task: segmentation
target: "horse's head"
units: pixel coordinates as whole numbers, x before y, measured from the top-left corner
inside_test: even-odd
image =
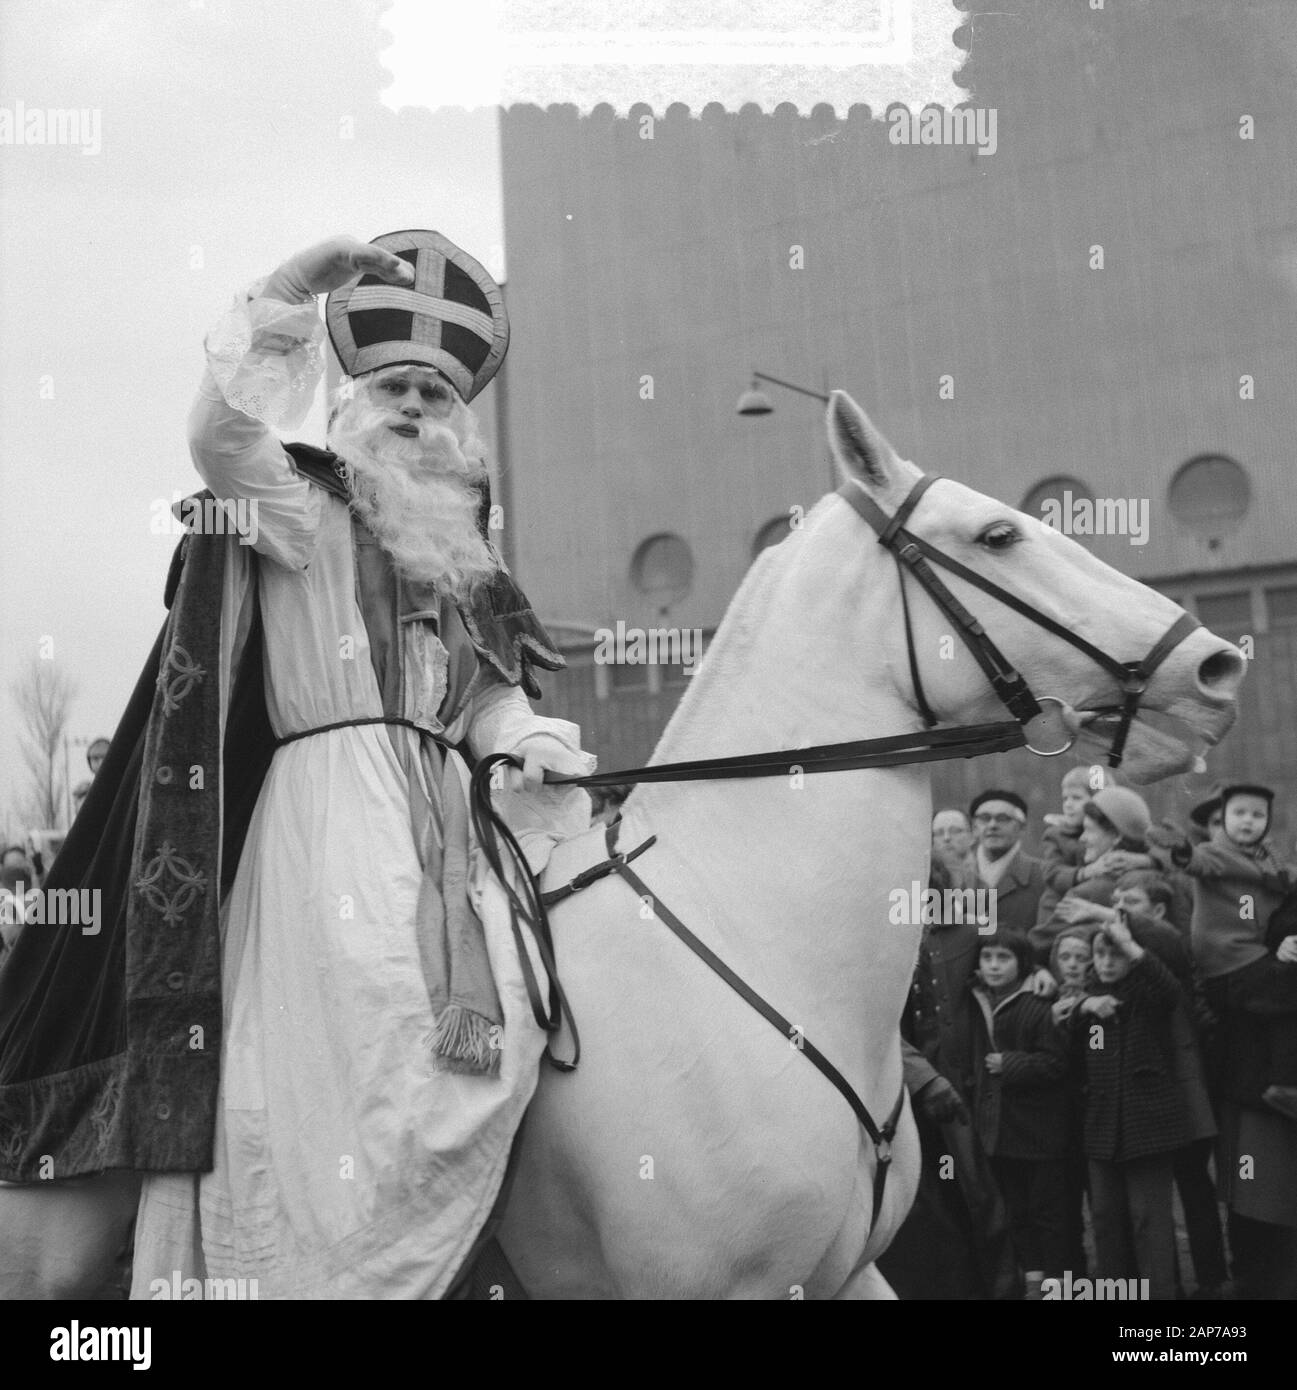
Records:
[[[1053,696],[1063,707],[1048,706],[1070,731],[1079,733],[1078,747],[1104,756],[1118,727],[1124,695],[1114,665],[1147,659],[1183,612],[1174,602],[1106,565],[1064,535],[1011,508],[951,480],[941,479],[921,494],[904,528],[946,559],[972,572],[1090,647],[1089,654],[1044,624],[936,562],[934,571],[1039,698]],[[1187,770],[1230,728],[1236,715],[1235,696],[1246,666],[1238,649],[1200,627],[1181,637],[1176,634],[1139,697],[1139,713],[1130,729],[1123,766],[1135,781],[1148,781]],[[916,666],[927,701],[943,724],[973,723],[1009,717],[956,625],[907,573],[906,584]],[[894,516],[923,474],[897,454],[848,395],[834,391],[828,410],[829,443],[848,486],[858,488],[887,518]],[[896,641],[889,641],[885,665],[907,703],[918,709],[902,621],[898,566],[889,562],[883,571],[894,588]],[[847,523],[861,545],[876,547],[877,537],[859,516],[834,514],[834,530]],[[1174,732],[1152,727],[1142,715],[1153,710],[1173,721]],[[1107,668],[1093,654],[1094,649],[1112,659]]]

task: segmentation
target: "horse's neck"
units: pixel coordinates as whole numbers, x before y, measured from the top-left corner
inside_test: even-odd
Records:
[[[881,986],[894,991],[898,980],[908,981],[916,936],[888,923],[889,894],[925,877],[931,790],[925,765],[798,776],[791,770],[774,777],[641,785],[626,802],[623,847],[630,848],[648,833],[657,834],[682,883],[660,888],[669,907],[673,889],[704,910],[712,939],[770,964],[795,992],[862,1008]],[[882,682],[883,660],[877,660],[878,688],[866,692],[847,670],[830,679],[806,656],[807,634],[790,622],[782,642],[776,613],[769,611],[723,626],[652,758],[660,763],[899,734],[915,728],[915,716]]]

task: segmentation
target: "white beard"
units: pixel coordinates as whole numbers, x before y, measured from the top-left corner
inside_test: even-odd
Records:
[[[476,528],[481,497],[475,485],[486,477],[468,410],[461,406],[466,426],[464,439],[447,425],[427,419],[419,420],[420,438],[404,438],[388,429],[389,412],[375,407],[359,392],[338,411],[329,432],[329,447],[341,458],[352,493],[351,508],[391,557],[398,570],[416,582],[433,582],[456,598],[467,599],[475,587],[500,569],[500,561]],[[462,443],[472,451],[466,456]]]

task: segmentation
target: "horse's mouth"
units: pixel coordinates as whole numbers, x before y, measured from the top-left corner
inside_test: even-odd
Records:
[[[1203,773],[1207,770],[1205,754],[1217,744],[1234,722],[1234,709],[1218,711],[1207,728],[1180,716],[1141,708],[1131,725],[1128,743],[1133,774],[1137,765],[1150,767],[1153,778],[1183,772]],[[1082,727],[1077,744],[1105,754],[1120,728],[1122,714],[1118,709],[1077,710],[1077,719]]]

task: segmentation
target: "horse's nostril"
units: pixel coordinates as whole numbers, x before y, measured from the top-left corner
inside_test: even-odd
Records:
[[[1202,662],[1197,670],[1197,679],[1201,689],[1215,693],[1232,693],[1241,682],[1246,669],[1246,662],[1235,648],[1223,647]]]

